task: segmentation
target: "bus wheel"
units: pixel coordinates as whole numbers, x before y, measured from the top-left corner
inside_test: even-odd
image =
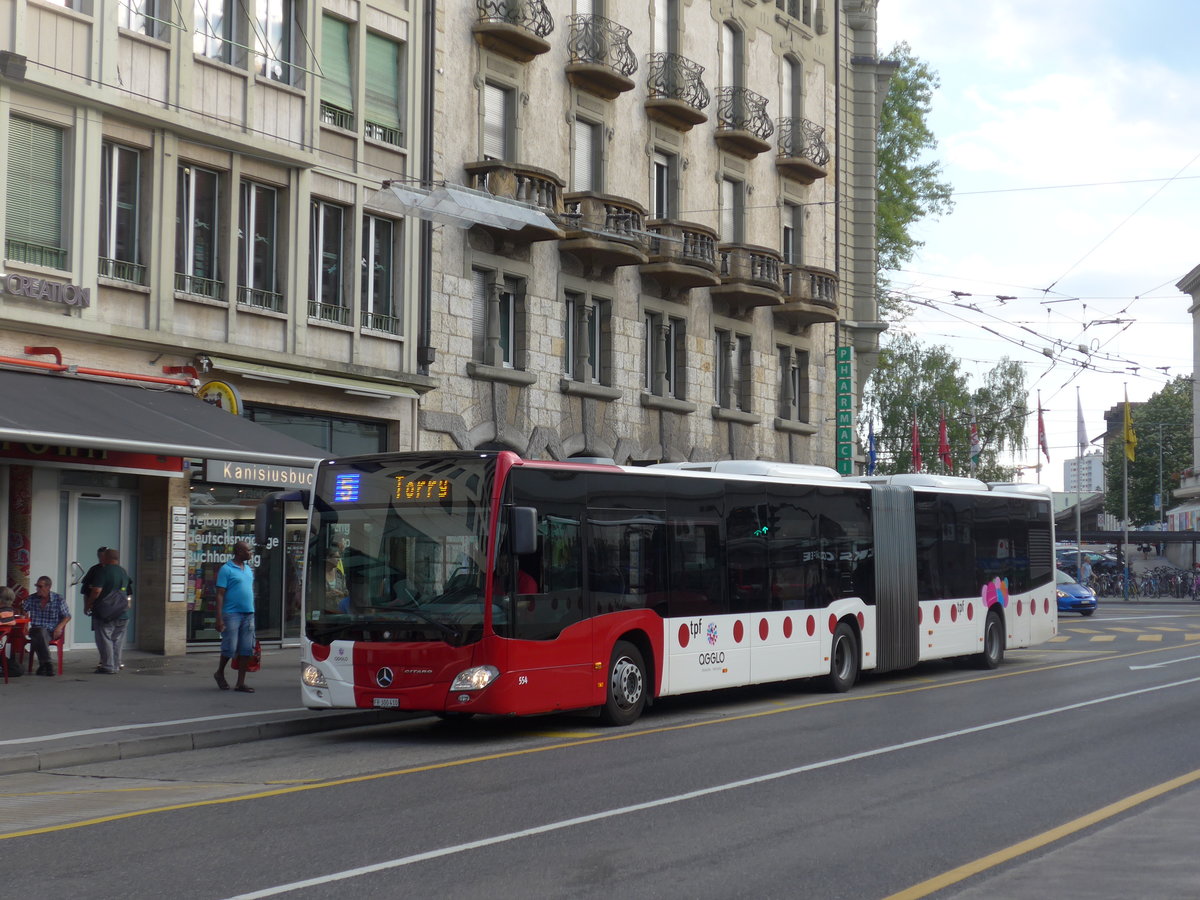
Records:
[[[853,629],[843,621],[837,627],[833,635],[830,658],[830,672],[826,680],[826,687],[832,692],[839,693],[848,691],[854,684],[858,676],[860,661],[857,641]]]
[[[610,663],[607,692],[608,699],[601,711],[601,719],[608,724],[618,726],[629,725],[639,717],[646,703],[646,670],[642,655],[638,648],[629,642],[619,641],[614,647]]]
[[[993,611],[988,614],[985,625],[983,650],[975,656],[976,665],[983,669],[996,669],[1003,660],[1005,648],[1005,636],[1003,624],[999,615]]]

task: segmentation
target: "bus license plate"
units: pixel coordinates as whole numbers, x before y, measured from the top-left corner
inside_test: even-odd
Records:
[[[399,708],[400,703],[398,698],[393,698],[377,697],[373,699],[373,707],[378,708]]]

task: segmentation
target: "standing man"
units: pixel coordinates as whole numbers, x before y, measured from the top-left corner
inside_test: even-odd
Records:
[[[218,668],[213,676],[220,690],[230,690],[225,675],[225,667],[231,658],[238,658],[238,677],[234,690],[251,693],[255,690],[244,683],[255,643],[254,582],[253,569],[249,564],[252,554],[249,544],[239,540],[233,547],[233,558],[226,562],[219,571],[217,581],[216,629],[221,635],[221,654]]]
[[[1090,587],[1090,583],[1093,575],[1093,567],[1087,557],[1082,557],[1082,561],[1078,573],[1078,582],[1085,587]]]
[[[93,618],[92,624],[100,659],[95,674],[118,674],[121,666],[121,654],[131,608],[131,604],[115,619],[104,621]],[[114,590],[124,591],[132,604],[131,578],[120,564],[119,551],[114,548],[106,548],[102,555],[103,568],[89,587],[85,605],[85,614],[91,615],[95,601]]]
[[[52,582],[48,576],[43,575],[36,580],[35,593],[26,602],[27,612],[30,618],[29,631],[32,647],[39,660],[39,664],[36,674],[40,676],[55,676],[55,671],[51,659],[50,644],[62,638],[66,625],[71,619],[67,603],[61,595],[51,590]]]

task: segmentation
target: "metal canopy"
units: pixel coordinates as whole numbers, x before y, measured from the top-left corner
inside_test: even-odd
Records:
[[[462,186],[446,184],[431,190],[416,185],[392,182],[374,194],[368,201],[370,205],[403,215],[463,228],[479,225],[509,231],[519,231],[528,227],[556,231],[557,227],[545,213],[531,205]]]
[[[326,455],[324,451],[203,402],[187,392],[150,386],[94,381],[66,374],[17,372],[0,369],[0,440],[171,456],[224,459],[265,464],[309,467]]]

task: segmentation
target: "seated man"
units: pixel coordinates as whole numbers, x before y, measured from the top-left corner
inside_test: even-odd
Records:
[[[30,619],[29,626],[29,635],[33,650],[40,662],[36,674],[42,676],[54,676],[55,672],[50,653],[50,644],[61,638],[71,617],[67,603],[61,595],[51,590],[52,582],[48,576],[43,575],[38,578],[35,585],[35,593],[25,601],[25,607]]]

